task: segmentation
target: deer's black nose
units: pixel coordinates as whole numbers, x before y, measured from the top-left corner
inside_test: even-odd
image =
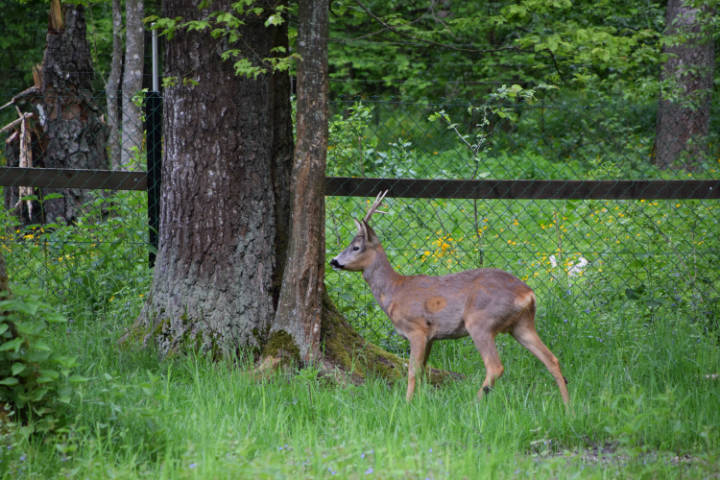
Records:
[[[330,264],[333,268],[342,269],[343,267],[334,257],[330,262]]]

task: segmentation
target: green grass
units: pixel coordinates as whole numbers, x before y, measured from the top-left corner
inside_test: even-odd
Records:
[[[359,386],[337,385],[320,378],[309,368],[296,375],[280,374],[262,381],[251,377],[249,364],[214,363],[198,355],[160,361],[152,350],[120,349],[115,342],[131,319],[111,313],[73,325],[72,330],[54,332],[55,348],[80,356],[80,373],[91,379],[78,387],[73,403],[68,406],[66,428],[48,436],[26,435],[22,429],[4,433],[0,453],[0,470],[5,478],[522,478],[638,478],[709,478],[720,475],[720,383],[704,376],[717,371],[720,361],[717,338],[707,337],[698,324],[681,325],[670,321],[649,323],[620,310],[575,323],[563,322],[565,303],[539,321],[541,334],[561,360],[572,398],[571,411],[565,412],[552,378],[537,360],[507,336],[499,337],[499,349],[507,370],[490,396],[480,403],[474,398],[484,375],[481,359],[468,340],[442,342],[435,347],[429,363],[465,374],[465,379],[436,388],[423,384],[411,405],[404,402],[404,383],[388,384],[376,379]]]

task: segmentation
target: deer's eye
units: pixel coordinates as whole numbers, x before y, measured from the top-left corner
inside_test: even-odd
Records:
[[[359,246],[353,246],[353,251],[357,251],[361,248]]]

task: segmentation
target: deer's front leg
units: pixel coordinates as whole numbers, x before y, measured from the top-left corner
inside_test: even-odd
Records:
[[[414,393],[416,382],[416,377],[418,373],[422,373],[426,357],[426,353],[428,346],[428,342],[427,333],[420,331],[411,333],[408,337],[410,344],[410,357],[408,367],[408,383],[406,397],[406,401],[410,401],[412,398]]]

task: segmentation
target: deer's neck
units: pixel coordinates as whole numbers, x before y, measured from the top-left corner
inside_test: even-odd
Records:
[[[385,311],[391,301],[394,288],[398,283],[402,276],[395,271],[389,262],[381,246],[376,252],[375,259],[363,272],[363,276],[370,288],[375,298]]]

